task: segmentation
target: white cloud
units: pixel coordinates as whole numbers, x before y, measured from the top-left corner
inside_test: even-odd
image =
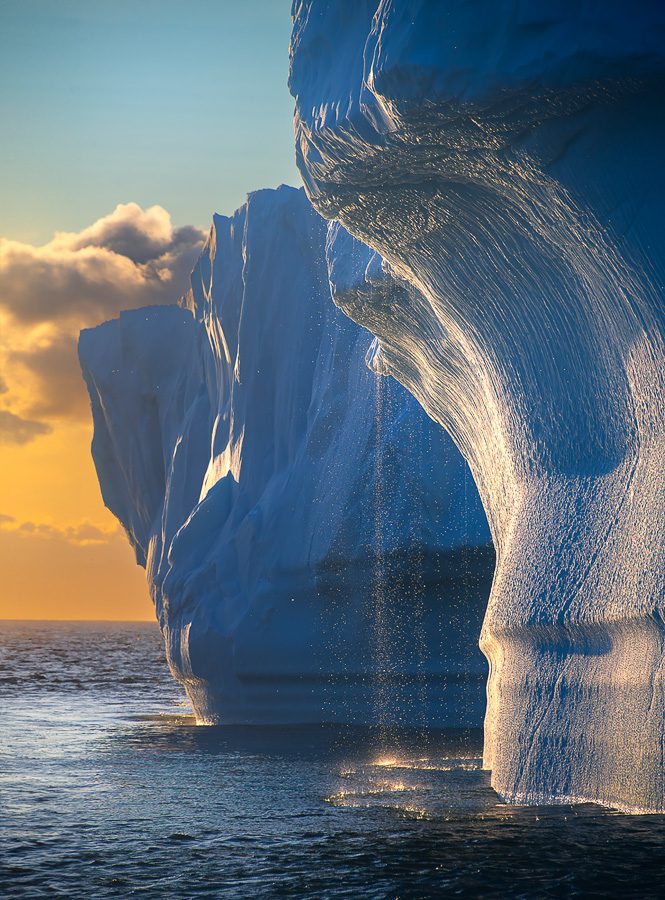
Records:
[[[58,232],[48,244],[37,246],[0,238],[0,304],[16,321],[26,324],[46,322],[90,324],[113,316],[123,309],[146,305],[175,302],[186,287],[187,277],[200,251],[203,233],[195,227],[173,228],[169,213],[158,205],[143,211],[136,203],[119,204],[114,211],[78,233]]]

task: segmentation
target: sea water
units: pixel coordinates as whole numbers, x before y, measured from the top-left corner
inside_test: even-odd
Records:
[[[500,803],[481,764],[481,731],[392,734],[335,728],[277,729],[197,726],[180,687],[169,677],[158,627],[147,624],[2,622],[0,630],[0,897],[181,898],[305,897],[310,898],[530,897],[661,897],[665,850],[665,817],[628,816],[592,806],[520,808]]]

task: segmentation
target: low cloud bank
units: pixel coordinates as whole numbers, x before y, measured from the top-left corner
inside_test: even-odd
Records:
[[[28,443],[40,435],[49,434],[53,428],[47,423],[23,418],[7,410],[0,410],[0,444],[16,444],[20,445]]]
[[[110,528],[104,528],[87,521],[83,521],[75,524],[55,525],[51,523],[28,521],[19,521],[10,515],[0,514],[0,531],[9,532],[28,538],[33,537],[45,539],[58,540],[77,546],[86,546],[104,544],[108,542],[109,538],[118,533],[119,529],[114,526]]]

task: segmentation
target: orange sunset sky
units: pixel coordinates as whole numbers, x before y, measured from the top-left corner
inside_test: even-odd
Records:
[[[200,248],[204,232],[194,227],[174,228],[169,214],[158,205],[144,211],[137,203],[119,204],[114,211],[78,232],[60,232],[40,246],[0,237],[0,534],[0,563],[3,572],[0,618],[63,618],[150,619],[153,615],[144,577],[116,520],[103,506],[90,452],[92,429],[87,395],[78,365],[76,345],[79,330],[114,316],[123,308],[178,300]]]
[[[283,0],[254,0],[250,5],[221,0],[191,0],[185,17],[179,0],[57,0],[4,0],[0,9],[0,240],[0,619],[153,619],[145,578],[117,522],[103,505],[90,453],[92,430],[86,390],[78,367],[76,343],[79,330],[114,317],[122,309],[179,300],[214,212],[231,213],[253,189],[298,182],[293,149],[292,103],[287,86],[290,9]]]
[[[12,517],[13,521],[0,520],[0,565],[3,575],[0,599],[0,618],[59,618],[154,619],[143,570],[134,563],[132,551],[113,517],[103,508],[89,450],[91,428],[87,422],[66,422],[28,445],[0,446],[0,494],[3,499],[3,516]]]

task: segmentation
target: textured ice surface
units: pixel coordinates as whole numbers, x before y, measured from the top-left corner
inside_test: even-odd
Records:
[[[172,670],[185,685],[201,719],[240,723],[316,722],[481,725],[485,702],[486,663],[477,646],[494,563],[486,519],[469,472],[453,443],[399,383],[373,374],[364,362],[373,337],[344,316],[331,302],[325,253],[326,223],[313,211],[302,189],[255,192],[233,217],[217,216],[181,307],[156,307],[132,312],[80,335],[80,357],[91,398],[95,427],[93,453],[105,502],[123,524],[148,575]],[[348,291],[364,284],[368,250],[349,237]],[[391,284],[384,278],[379,290],[389,298]]]
[[[346,234],[332,225],[327,248],[332,280],[345,311],[380,337],[372,359],[379,370],[393,374],[450,433],[472,468],[497,548],[497,568],[481,638],[490,666],[484,757],[495,786],[506,798],[529,802],[589,799],[631,810],[663,810],[664,700],[663,673],[665,557],[664,334],[665,229],[661,226],[665,187],[662,151],[665,140],[665,9],[662,3],[600,4],[580,0],[532,4],[492,0],[464,3],[376,0],[298,0],[294,4],[291,85],[295,98],[298,163],[314,206],[378,251],[385,263],[369,260],[375,290],[349,289]],[[405,288],[387,297],[378,285],[387,267]]]

